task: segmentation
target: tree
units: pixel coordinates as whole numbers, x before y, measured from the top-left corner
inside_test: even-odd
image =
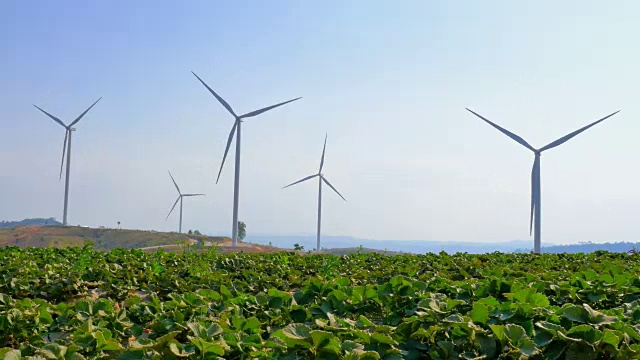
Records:
[[[294,245],[294,250],[297,251],[302,251],[304,250],[304,246],[302,246],[297,243],[295,244]]]
[[[189,229],[188,234],[193,234],[192,230],[190,230]]]
[[[118,228],[119,230],[120,228],[121,222],[119,221],[117,222]]]
[[[202,235],[200,231],[199,233],[199,230],[194,230],[193,233],[195,235]]]
[[[243,241],[246,236],[246,224],[242,221],[238,221],[238,239],[239,237],[240,241]]]

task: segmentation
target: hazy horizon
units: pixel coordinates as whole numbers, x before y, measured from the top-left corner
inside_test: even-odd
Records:
[[[233,120],[190,72],[194,71],[241,113],[300,96],[301,100],[244,122],[239,219],[246,222],[249,234],[315,234],[318,183],[304,183],[282,191],[281,187],[317,171],[325,133],[329,134],[324,172],[348,202],[328,191],[323,195],[323,233],[374,239],[498,242],[529,238],[530,177],[533,154],[464,110],[467,106],[539,147],[614,111],[622,112],[542,156],[542,242],[547,243],[634,241],[638,235],[636,214],[640,212],[636,136],[640,109],[635,98],[640,82],[640,51],[634,45],[638,34],[636,16],[640,3],[629,1],[610,3],[576,1],[523,3],[498,1],[449,3],[364,1],[311,3],[293,2],[171,2],[31,3],[12,0],[0,3],[0,43],[6,54],[0,58],[0,160],[0,220],[22,219],[41,216],[62,219],[64,184],[58,177],[64,129],[33,107],[34,103],[68,123],[100,97],[104,97],[77,125],[73,137],[69,221],[71,225],[106,226],[177,231],[177,212],[164,220],[177,195],[166,170],[170,170],[183,191],[207,194],[203,198],[185,199],[183,229],[230,235],[233,192],[233,146],[218,185],[215,180]]]

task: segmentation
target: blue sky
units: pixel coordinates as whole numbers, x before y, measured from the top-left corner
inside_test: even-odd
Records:
[[[232,162],[227,163],[219,184],[214,184],[232,119],[190,73],[193,69],[241,113],[302,95],[302,100],[244,122],[240,218],[248,224],[248,232],[278,234],[314,233],[316,217],[316,184],[306,183],[282,191],[281,187],[317,170],[324,134],[329,133],[325,174],[347,199],[347,203],[329,193],[324,197],[323,232],[377,239],[409,239],[503,241],[528,238],[529,180],[533,154],[463,110],[468,106],[540,147],[619,108],[623,112],[542,156],[543,241],[555,242],[639,240],[635,215],[640,212],[637,163],[640,108],[636,100],[640,84],[637,16],[638,2],[554,1],[519,2],[333,1],[319,3],[290,1],[209,1],[181,3],[160,1],[63,2],[3,1],[0,6],[0,156],[0,220],[44,216],[62,217],[63,184],[57,177],[64,130],[32,107],[33,103],[66,120],[73,119],[101,95],[103,99],[78,125],[74,135],[69,218],[72,224],[113,226],[118,221],[131,228],[170,230],[177,228],[177,218],[164,219],[176,195],[166,171],[170,169],[184,191],[207,193],[206,198],[186,199],[184,227],[222,234],[230,232],[233,178]]]

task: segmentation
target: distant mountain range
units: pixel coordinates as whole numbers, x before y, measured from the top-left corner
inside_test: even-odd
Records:
[[[506,253],[517,252],[532,252],[532,240],[517,240],[505,242],[465,242],[457,241],[453,242],[412,240],[371,240],[345,236],[322,236],[322,247],[327,249],[344,248],[357,248],[361,246],[365,248],[398,252],[415,253],[438,253],[442,251],[449,253],[463,252],[476,254],[481,253],[502,252]],[[565,245],[550,244],[542,248],[543,253],[559,253],[563,252],[570,253],[586,253],[601,250],[613,252],[627,252],[633,249],[640,249],[640,243],[623,242],[615,243],[584,243]],[[305,250],[314,250],[316,245],[316,237],[307,235],[248,235],[244,241],[257,244],[268,245],[283,248],[293,248],[294,244],[303,245]]]
[[[21,221],[0,221],[0,228],[7,228],[23,226],[55,226],[62,225],[62,223],[58,222],[55,218],[51,217],[52,218],[37,218],[25,219]]]

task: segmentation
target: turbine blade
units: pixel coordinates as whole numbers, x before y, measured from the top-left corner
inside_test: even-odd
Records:
[[[475,112],[467,108],[465,109],[467,110],[483,120],[495,128],[511,138],[522,145],[533,151],[535,151],[535,149],[521,137],[503,128],[487,119]]]
[[[240,116],[240,118],[246,118],[255,116],[278,107],[297,100],[301,99],[301,97],[300,97],[280,103],[270,106],[257,110],[248,113]]]
[[[188,197],[199,196],[203,196],[206,194],[184,194],[181,196]]]
[[[283,189],[294,185],[305,181],[313,178],[319,176],[319,174],[313,174],[315,175],[308,176],[302,179],[288,185],[282,188]]]
[[[169,170],[168,172],[179,194],[182,195],[180,190],[176,182],[172,176]]]
[[[63,169],[67,144],[68,137],[69,133],[69,129],[65,129],[65,136],[63,144],[63,150],[60,169],[60,174],[59,179],[61,180]]]
[[[58,118],[50,114],[44,110],[39,107],[35,105],[32,105],[35,107],[46,115],[48,116],[56,122],[62,126],[66,128],[68,127]]]
[[[598,120],[573,132],[560,138],[541,148],[540,151],[544,151],[558,146],[569,140],[584,131],[597,124],[618,113],[620,110],[617,111]]]
[[[538,195],[537,191],[538,186],[537,185],[539,181],[539,172],[540,160],[539,156],[536,156],[534,162],[532,169],[531,180],[531,203],[530,226],[530,236],[532,235],[535,206]]]
[[[320,174],[322,171],[324,162],[326,146],[327,137],[327,133],[325,136],[325,139],[323,149],[321,161],[319,172]]]
[[[70,127],[71,127],[77,123],[78,122],[79,122],[82,117],[86,115],[86,113],[102,99],[102,97],[95,102],[86,110],[72,122],[69,126]]]
[[[229,150],[236,130],[238,120],[236,118],[236,120],[233,125],[229,135],[225,151],[219,171],[217,178],[216,183],[217,184],[221,175],[221,173]]]
[[[221,97],[211,88],[196,74],[192,71],[193,75],[208,89],[211,94],[213,94],[216,99],[230,112],[233,116],[237,118],[236,114],[228,103]]]
[[[180,200],[182,196],[179,196],[174,204],[166,218],[167,220],[168,218]]]
[[[346,199],[338,192],[336,188],[331,185],[327,179],[323,176],[322,175],[322,180],[332,189],[346,202]]]

